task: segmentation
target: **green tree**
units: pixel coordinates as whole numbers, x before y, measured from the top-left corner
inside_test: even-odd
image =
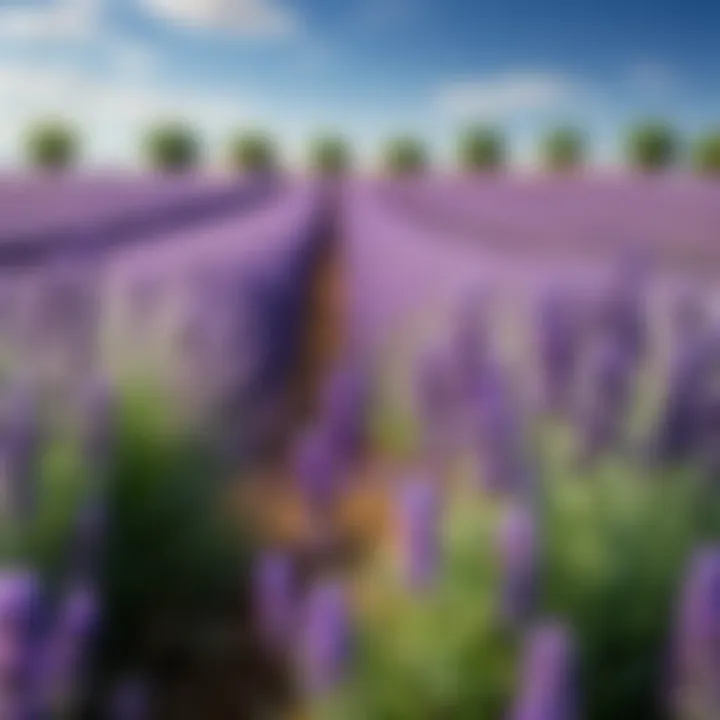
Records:
[[[351,152],[347,141],[342,137],[335,135],[324,135],[313,140],[310,151],[312,168],[322,175],[329,176],[336,176],[344,174],[349,168],[351,164]]]
[[[655,121],[638,124],[630,130],[627,136],[625,150],[629,165],[643,171],[657,171],[671,166],[679,158],[680,144],[677,136],[673,129],[663,122]]]
[[[278,161],[275,143],[271,137],[260,131],[238,132],[232,139],[230,145],[230,161],[233,167],[237,170],[254,173],[264,173],[274,171],[277,167]]]
[[[492,127],[486,126],[469,127],[461,133],[458,143],[458,162],[463,169],[471,171],[494,170],[498,169],[504,164],[506,151],[505,140],[500,131]]]
[[[179,172],[187,170],[195,166],[200,158],[200,144],[193,130],[189,127],[177,122],[167,122],[157,124],[149,130],[146,136],[144,148],[145,154],[151,165],[156,168],[168,172]]]
[[[693,149],[693,157],[694,165],[699,173],[711,175],[720,175],[720,129],[710,132],[699,138],[696,142]]]
[[[583,135],[578,129],[571,127],[559,127],[550,131],[544,139],[541,150],[544,165],[552,171],[565,171],[575,169],[583,164],[585,157],[585,139]]]
[[[409,136],[402,136],[390,140],[387,144],[384,153],[384,163],[387,170],[394,175],[412,175],[421,173],[426,168],[428,161],[426,148],[420,140]]]
[[[74,164],[78,156],[79,150],[79,139],[75,130],[69,125],[58,120],[45,120],[37,123],[28,130],[26,137],[26,155],[30,164],[37,167],[49,170],[57,170],[64,169]]]

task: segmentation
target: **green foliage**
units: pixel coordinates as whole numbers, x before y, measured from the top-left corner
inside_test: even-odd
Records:
[[[47,120],[38,123],[29,129],[25,139],[26,155],[31,165],[48,170],[60,170],[69,167],[76,161],[79,150],[79,139],[75,130],[69,125],[57,120]]]
[[[591,473],[578,478],[570,462],[568,432],[553,426],[540,433],[538,510],[542,577],[539,617],[563,618],[574,631],[580,656],[582,717],[591,720],[612,720],[621,717],[661,720],[664,662],[685,565],[692,550],[708,538],[720,539],[720,496],[690,472],[649,474],[633,461],[611,458]],[[498,522],[506,510],[505,501],[491,499],[461,484],[458,476],[448,497],[444,525],[443,566],[437,586],[428,595],[414,595],[401,587],[389,555],[380,555],[361,587],[357,652],[354,672],[336,694],[319,702],[320,717],[354,720],[463,720],[473,718],[496,720],[506,717],[518,682],[518,653],[523,636],[499,622],[500,592],[495,540]]]
[[[698,172],[709,175],[720,175],[720,130],[708,133],[696,141],[693,151],[693,155],[694,165]]]
[[[232,139],[230,147],[230,156],[231,164],[238,170],[253,173],[264,173],[274,171],[277,165],[277,153],[274,141],[267,135],[259,131],[239,133]]]
[[[103,618],[93,686],[98,692],[129,669],[152,669],[166,642],[194,644],[213,623],[245,617],[251,555],[249,540],[221,500],[224,477],[204,439],[174,420],[167,398],[143,391],[124,393],[120,403],[114,447],[108,461],[106,520],[102,565],[97,579]],[[29,527],[19,535],[4,527],[0,539],[0,555],[5,564],[20,563],[36,568],[54,595],[66,582],[73,534],[81,505],[85,502],[94,480],[87,475],[75,443],[64,441],[48,446],[40,471],[37,514]]]
[[[322,175],[335,177],[344,174],[349,169],[351,162],[351,154],[349,146],[344,138],[334,135],[327,135],[316,138],[313,142],[310,153],[312,167]]]
[[[415,175],[424,171],[428,163],[427,153],[424,144],[418,139],[407,136],[402,136],[390,140],[385,147],[384,156],[384,163],[388,172],[394,175]]]
[[[545,166],[552,171],[565,171],[574,169],[582,165],[585,159],[586,149],[585,151],[586,142],[582,133],[577,129],[570,127],[559,127],[550,131],[544,139],[542,145],[542,155]]]
[[[197,137],[191,128],[175,122],[159,123],[150,129],[145,138],[144,145],[144,152],[152,167],[168,172],[177,172],[189,170],[198,163],[200,154],[200,147]]]
[[[499,130],[486,126],[477,126],[465,130],[460,136],[458,144],[458,159],[460,166],[469,171],[497,170],[504,164],[506,151],[505,140]]]
[[[661,122],[646,122],[631,129],[626,139],[626,155],[630,165],[642,171],[655,171],[669,167],[678,159],[680,147],[678,138],[672,128]]]

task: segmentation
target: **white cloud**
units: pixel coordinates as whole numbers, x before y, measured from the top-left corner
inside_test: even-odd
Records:
[[[297,18],[285,7],[280,4],[280,0],[141,0],[147,10],[157,17],[177,24],[221,31],[228,31],[235,34],[256,37],[281,37],[295,34],[299,27]]]
[[[502,75],[452,83],[442,87],[436,97],[436,104],[441,112],[455,118],[478,118],[499,119],[519,112],[552,109],[568,101],[578,90],[568,78],[559,75],[536,73],[508,73]]]
[[[0,38],[6,40],[38,42],[60,40],[81,40],[93,35],[98,28],[102,9],[102,0],[55,0],[48,5],[29,7],[15,6],[0,8]]]

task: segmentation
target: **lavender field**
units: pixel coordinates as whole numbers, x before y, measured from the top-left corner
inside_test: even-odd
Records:
[[[288,177],[277,173],[232,180],[194,176],[5,178],[0,182],[0,370],[2,374],[0,588],[0,718],[312,718],[316,720],[602,720],[614,718],[712,720],[720,717],[720,494],[720,400],[717,381],[720,368],[720,183],[687,175],[407,177]]]

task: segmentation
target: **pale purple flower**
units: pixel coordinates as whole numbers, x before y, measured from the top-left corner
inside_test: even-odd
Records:
[[[269,552],[261,555],[255,568],[254,581],[254,597],[256,612],[262,636],[271,647],[280,648],[286,645],[293,635],[296,619],[297,602],[295,582],[292,562],[287,555],[275,552]]]
[[[438,573],[440,560],[440,501],[437,489],[431,479],[423,476],[410,478],[400,490],[397,512],[402,572],[405,583],[412,589],[420,590],[432,585]]]
[[[712,546],[698,551],[692,559],[680,603],[675,652],[677,703],[681,712],[697,711],[701,708],[708,713],[720,713],[720,547]],[[697,717],[715,717],[708,714]]]
[[[553,622],[544,624],[533,630],[526,642],[521,669],[519,690],[510,720],[573,720],[579,717],[576,657],[573,640],[567,627],[562,624]]]
[[[307,601],[300,650],[303,676],[308,691],[313,694],[325,694],[337,686],[345,676],[352,658],[352,628],[348,600],[345,589],[338,580],[325,580],[311,588]]]
[[[499,530],[499,545],[502,582],[502,615],[512,622],[520,622],[526,620],[533,609],[537,593],[538,554],[536,525],[533,514],[525,505],[514,504],[509,508],[502,521]]]

